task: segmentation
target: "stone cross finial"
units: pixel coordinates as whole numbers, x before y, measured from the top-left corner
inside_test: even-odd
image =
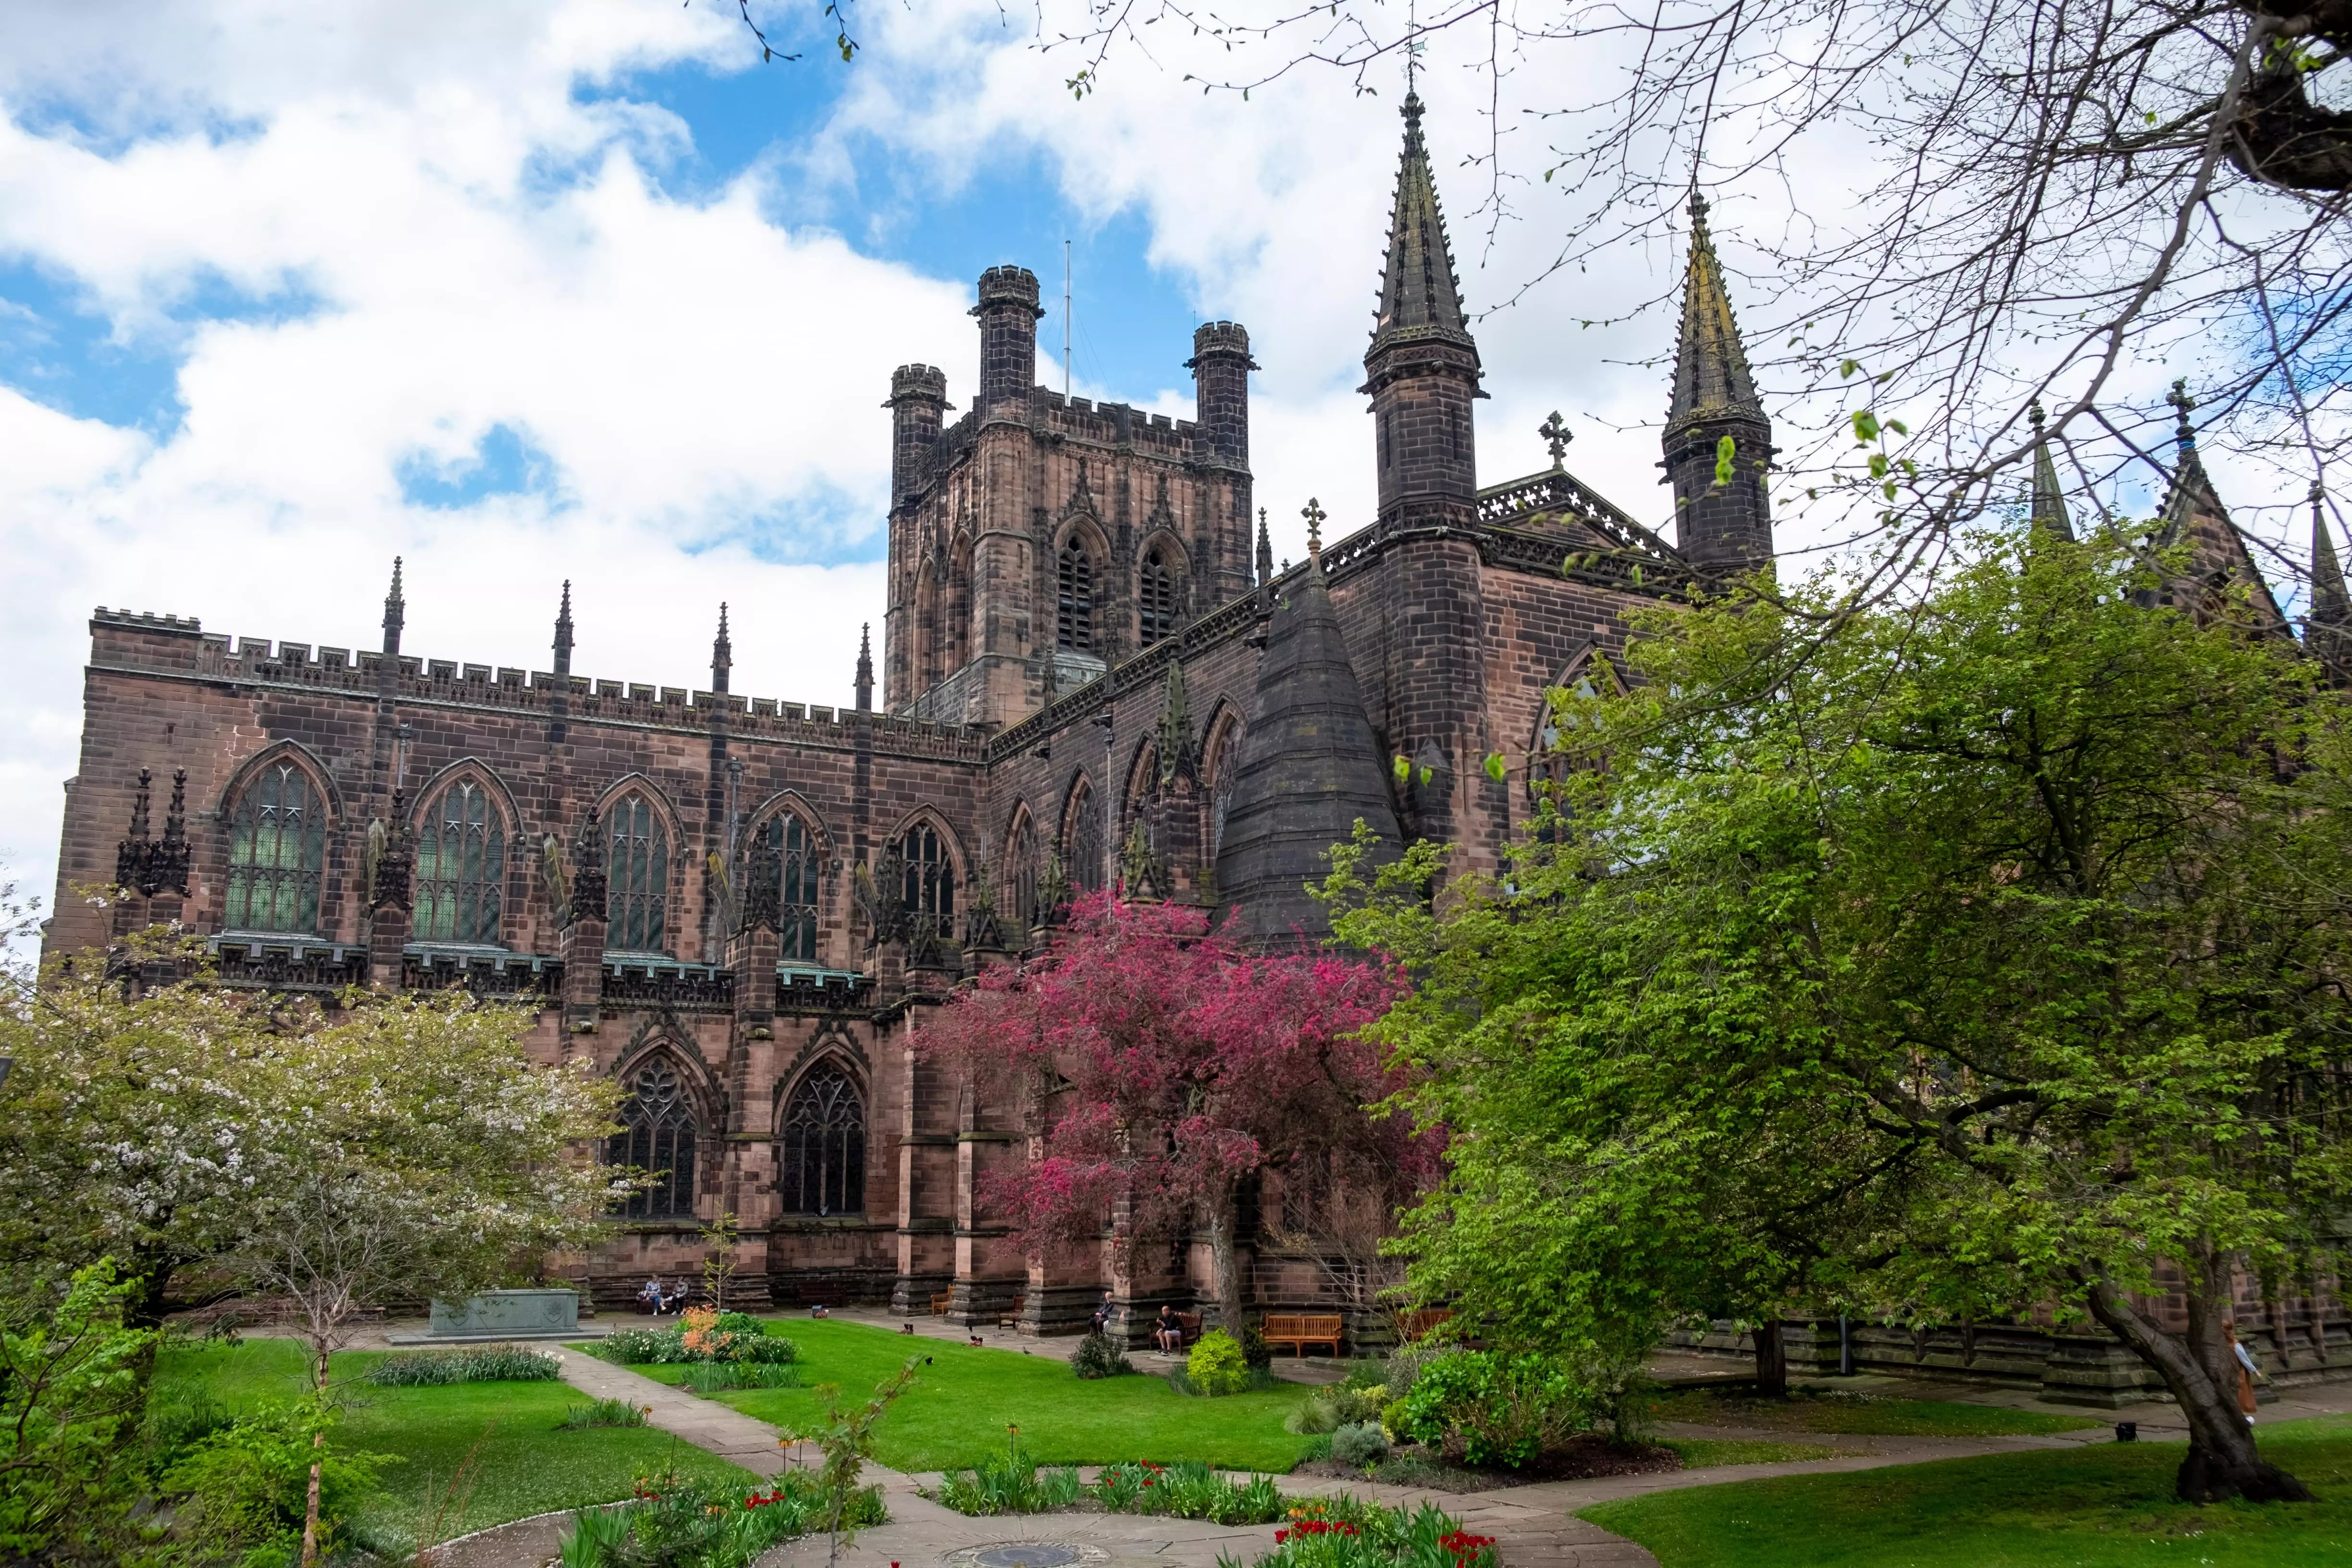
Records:
[[[2029,420],[2035,432],[2037,440],[2045,420],[2044,411],[2037,396],[2031,402],[2028,413]]]
[[[1565,425],[1559,411],[1554,409],[1537,433],[1547,441],[1554,469],[1564,467],[1564,454],[1567,447],[1573,438],[1573,434]]]
[[[1312,497],[1301,513],[1307,522],[1309,554],[1318,562],[1321,549],[1320,526],[1327,517],[1317,498]]]

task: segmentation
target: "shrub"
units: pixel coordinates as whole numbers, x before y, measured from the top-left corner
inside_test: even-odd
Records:
[[[1205,1521],[1226,1526],[1262,1524],[1281,1518],[1286,1502],[1271,1478],[1260,1475],[1237,1485],[1199,1461],[1183,1461],[1170,1467],[1130,1461],[1106,1467],[1091,1489],[1095,1499],[1110,1510]]]
[[[1243,1326],[1239,1339],[1245,1364],[1254,1371],[1269,1371],[1273,1363],[1273,1351],[1258,1325],[1252,1324]]]
[[[618,1364],[665,1364],[690,1360],[677,1331],[629,1328],[615,1331],[591,1347],[597,1357]]]
[[[1188,1380],[1200,1394],[1213,1397],[1242,1392],[1250,1385],[1250,1370],[1240,1343],[1221,1329],[1206,1332],[1193,1346],[1185,1367]]]
[[[1343,1385],[1317,1389],[1303,1401],[1285,1422],[1288,1430],[1301,1434],[1330,1433],[1344,1426],[1378,1421],[1386,1400],[1384,1390],[1350,1388]]]
[[[1070,1364],[1075,1374],[1085,1381],[1131,1373],[1136,1370],[1124,1352],[1105,1333],[1094,1331],[1080,1340],[1072,1355]]]
[[[1399,1436],[1435,1447],[1448,1458],[1473,1464],[1519,1469],[1587,1426],[1586,1393],[1559,1363],[1543,1355],[1457,1351],[1422,1366],[1409,1394],[1383,1413],[1383,1425]]]
[[[679,1327],[667,1330],[625,1329],[615,1331],[592,1349],[599,1358],[622,1365],[704,1363],[747,1363],[781,1366],[797,1362],[797,1346],[787,1337],[768,1333],[762,1321],[741,1313],[718,1314],[708,1309],[691,1309]]]
[[[720,1331],[764,1336],[767,1332],[767,1324],[764,1321],[751,1314],[737,1311],[723,1311],[717,1314],[716,1326]]]
[[[1390,1382],[1389,1361],[1381,1357],[1361,1357],[1349,1361],[1343,1381],[1344,1386],[1352,1389],[1387,1387]]]
[[[389,1386],[423,1386],[482,1382],[553,1381],[560,1378],[560,1364],[552,1355],[510,1344],[496,1344],[392,1353],[374,1363],[364,1375],[367,1383]]]
[[[1370,1467],[1388,1458],[1392,1447],[1379,1425],[1371,1422],[1357,1422],[1341,1426],[1332,1433],[1330,1451],[1333,1459],[1354,1467]]]
[[[1038,1512],[1076,1503],[1085,1489],[1076,1470],[1066,1466],[1045,1471],[1019,1445],[1017,1426],[1008,1426],[1008,1447],[1003,1456],[987,1456],[970,1471],[943,1473],[937,1501],[969,1516]]]
[[[572,1532],[561,1544],[563,1568],[743,1568],[785,1540],[824,1527],[829,1506],[822,1482],[807,1472],[787,1472],[768,1489],[737,1492],[686,1482],[674,1475],[640,1479],[637,1500],[618,1510],[583,1510],[574,1513]],[[845,1526],[865,1527],[886,1518],[878,1488],[856,1492]]]
[[[291,1544],[303,1530],[310,1468],[314,1457],[313,1436],[332,1415],[305,1403],[263,1407],[198,1440],[163,1477],[164,1489],[184,1499],[179,1517],[188,1537],[206,1549],[238,1556]],[[401,1462],[394,1457],[345,1451],[329,1445],[322,1466],[320,1507],[321,1538],[330,1541],[351,1504],[373,1489],[380,1466]]]
[[[731,1390],[761,1388],[795,1388],[800,1386],[800,1370],[796,1364],[741,1361],[693,1363],[686,1367],[678,1385],[701,1395]]]
[[[625,1398],[599,1399],[586,1405],[575,1405],[569,1408],[558,1429],[575,1430],[597,1427],[642,1427],[647,1424],[649,1407],[637,1405]]]

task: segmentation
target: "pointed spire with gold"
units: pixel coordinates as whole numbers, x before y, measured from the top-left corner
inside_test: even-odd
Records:
[[[1689,203],[1692,228],[1669,412],[1663,439],[1664,463],[1675,495],[1677,547],[1703,581],[1723,583],[1769,567],[1775,551],[1764,480],[1773,453],[1769,423],[1744,350],[1707,223],[1708,203],[1694,187]]]
[[[2034,457],[2031,511],[2031,527],[2072,543],[2076,538],[2043,428],[2045,414],[2037,397],[2029,407],[2029,417],[2033,434]]]

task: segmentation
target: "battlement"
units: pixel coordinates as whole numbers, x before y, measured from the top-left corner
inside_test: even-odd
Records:
[[[404,655],[399,656],[393,693],[395,701],[551,714],[557,696],[564,698],[567,721],[707,731],[721,721],[730,735],[848,748],[865,741],[890,753],[978,763],[984,748],[981,738],[961,725],[938,724],[842,708],[513,668]],[[196,619],[101,610],[93,618],[92,667],[128,672],[157,671],[214,679],[231,685],[338,690],[372,700],[377,696],[383,660],[379,651],[201,632]],[[157,631],[193,643],[192,657],[179,653],[183,642],[157,647],[149,639]]]

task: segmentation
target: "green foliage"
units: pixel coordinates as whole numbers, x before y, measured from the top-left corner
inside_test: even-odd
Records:
[[[1771,1464],[1814,1461],[1837,1457],[1839,1450],[1826,1446],[1770,1439],[1667,1439],[1662,1446],[1673,1449],[1682,1459],[1685,1468],[1700,1468],[1738,1465]]]
[[[669,1329],[628,1328],[616,1330],[591,1346],[591,1353],[614,1364],[635,1365],[740,1362],[781,1365],[796,1362],[799,1349],[790,1338],[769,1332],[766,1321],[745,1313],[718,1314],[709,1329],[698,1331],[687,1323]],[[761,1386],[794,1386],[791,1383],[756,1385]]]
[[[866,1522],[857,1483],[865,1459],[872,1453],[875,1429],[893,1404],[916,1384],[919,1363],[911,1358],[877,1386],[872,1396],[861,1405],[844,1405],[837,1385],[822,1385],[815,1391],[826,1406],[822,1420],[808,1425],[792,1435],[818,1445],[824,1459],[817,1476],[826,1503],[825,1526],[831,1537],[831,1553],[836,1556],[841,1544],[854,1540],[855,1531]]]
[[[1270,1477],[1258,1475],[1236,1484],[1198,1461],[1181,1461],[1167,1467],[1147,1462],[1129,1462],[1105,1467],[1089,1493],[1110,1511],[1207,1521],[1225,1527],[1267,1523],[1283,1516],[1286,1500]]]
[[[1358,1467],[1369,1467],[1387,1458],[1391,1451],[1391,1444],[1376,1419],[1345,1424],[1335,1429],[1332,1435],[1331,1456],[1339,1462]]]
[[[734,1390],[796,1388],[801,1385],[801,1369],[794,1363],[740,1360],[695,1363],[686,1365],[677,1385],[702,1395]]]
[[[104,1260],[76,1272],[60,1300],[14,1303],[0,1320],[0,1556],[99,1562],[133,1535],[127,1507],[135,1492],[141,1446],[132,1442],[142,1400],[142,1360],[152,1352],[156,1335],[123,1326],[123,1302],[132,1287],[116,1279],[111,1263]],[[178,1424],[164,1440],[183,1443],[196,1432],[195,1421]]]
[[[623,1547],[630,1536],[629,1521],[623,1510],[606,1508],[579,1510],[573,1515],[571,1531],[561,1539],[559,1559],[563,1568],[599,1568]]]
[[[598,1399],[585,1405],[575,1405],[568,1409],[559,1429],[580,1430],[599,1427],[643,1427],[648,1423],[649,1408],[621,1398]]]
[[[1335,1432],[1339,1426],[1366,1422],[1377,1423],[1381,1411],[1389,1402],[1386,1389],[1379,1384],[1359,1387],[1345,1384],[1314,1390],[1296,1409],[1286,1424],[1288,1430],[1304,1434]]]
[[[1084,1335],[1075,1348],[1069,1363],[1075,1375],[1084,1381],[1132,1373],[1135,1369],[1126,1353],[1105,1333],[1096,1331]]]
[[[1276,1532],[1276,1550],[1258,1557],[1252,1568],[1498,1568],[1493,1538],[1472,1535],[1464,1530],[1460,1521],[1425,1502],[1417,1510],[1367,1504],[1341,1495],[1304,1500],[1289,1510],[1289,1524]],[[1239,1561],[1221,1555],[1218,1568],[1240,1568]]]
[[[1710,1426],[1759,1426],[1779,1430],[1865,1435],[1964,1436],[2000,1435],[2043,1435],[2095,1429],[2106,1424],[2093,1417],[1985,1405],[1912,1400],[1832,1390],[1802,1390],[1785,1399],[1754,1398],[1734,1392],[1694,1389],[1654,1395],[1644,1402],[1652,1420]]]
[[[166,1490],[179,1500],[179,1527],[188,1540],[215,1553],[280,1552],[298,1544],[303,1532],[310,1478],[314,1465],[320,1470],[320,1531],[322,1552],[329,1550],[354,1504],[374,1488],[379,1469],[400,1461],[394,1456],[344,1450],[319,1441],[336,1424],[336,1411],[314,1395],[299,1401],[264,1406],[197,1440],[162,1479]]]
[[[1238,1393],[1249,1386],[1249,1365],[1242,1345],[1223,1330],[1212,1330],[1197,1340],[1189,1355],[1185,1371],[1192,1386],[1201,1394],[1214,1397]]]
[[[383,1386],[421,1386],[475,1382],[530,1382],[560,1380],[561,1365],[553,1355],[515,1345],[496,1344],[398,1352],[388,1355],[372,1364],[365,1375],[367,1382]]]
[[[1269,1371],[1273,1362],[1273,1348],[1256,1324],[1244,1324],[1238,1338],[1245,1364],[1254,1372]]]
[[[1539,1354],[1465,1351],[1441,1357],[1423,1367],[1411,1390],[1384,1418],[1400,1437],[1431,1446],[1451,1459],[1474,1465],[1521,1468],[1587,1426],[1590,1399],[1556,1359]]]
[[[2132,1301],[2176,1277],[2218,1319],[2235,1268],[2298,1280],[2334,1270],[2352,1184],[2352,913],[2335,875],[2352,849],[2352,726],[2289,638],[2248,636],[2245,597],[2216,594],[2206,622],[2147,604],[2158,584],[2126,542],[1982,539],[1913,601],[1855,604],[1827,576],[1782,590],[1787,607],[1734,600],[1645,615],[1627,690],[1553,694],[1561,729],[1610,763],[1567,780],[1562,813],[1578,833],[1516,852],[1498,879],[1454,877],[1436,910],[1420,894],[1444,858],[1423,846],[1373,877],[1335,856],[1339,935],[1411,964],[1417,988],[1375,1028],[1422,1076],[1403,1100],[1418,1121],[1453,1129],[1447,1182],[1405,1222],[1412,1289],[1525,1345],[1574,1353],[1638,1342],[1664,1312],[1751,1318],[1833,1304],[1900,1321],[1983,1319],[2046,1304],[2168,1342]],[[2197,1389],[2179,1368],[2215,1352],[2174,1337],[2176,1392]]]
[[[1085,1489],[1076,1469],[1066,1467],[1043,1470],[1034,1458],[1023,1450],[1017,1426],[1007,1426],[1007,1444],[1003,1453],[987,1456],[970,1470],[944,1472],[937,1498],[943,1505],[971,1516],[1038,1512],[1066,1507],[1076,1501]]]

